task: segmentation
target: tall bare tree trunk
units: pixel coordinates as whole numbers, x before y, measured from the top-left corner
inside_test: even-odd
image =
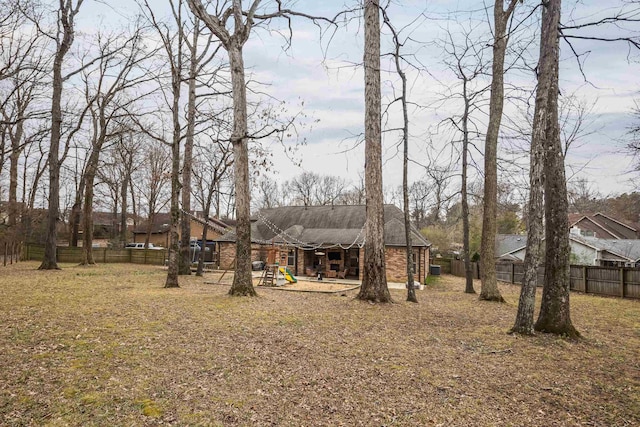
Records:
[[[383,18],[386,25],[392,32],[394,44],[394,50],[393,54],[396,70],[401,80],[402,87],[401,96],[401,101],[403,116],[402,141],[403,143],[403,181],[402,185],[403,203],[405,235],[407,286],[407,301],[416,303],[418,302],[414,287],[413,254],[413,250],[411,236],[411,226],[409,196],[408,171],[409,120],[408,116],[407,99],[408,94],[407,87],[407,80],[406,75],[401,66],[401,53],[400,51],[402,44],[399,39],[398,35],[385,10],[382,10]]]
[[[546,137],[547,119],[545,110],[548,104],[548,88],[544,89],[546,93],[542,94],[542,82],[539,80],[530,152],[530,189],[528,207],[528,220],[527,245],[524,263],[524,273],[515,323],[510,332],[528,335],[534,334],[534,319],[535,297],[537,285],[538,271],[541,260],[541,249],[543,229],[543,217],[544,213],[543,200],[544,196],[543,191],[544,180],[543,173],[544,141]]]
[[[552,65],[550,66],[549,103],[546,140],[544,145],[545,205],[545,278],[539,316],[534,330],[576,337],[580,335],[571,323],[569,298],[570,290],[570,258],[569,229],[567,225],[568,205],[563,153],[559,130],[558,102],[559,84],[559,38],[558,29],[560,18],[561,0],[549,0],[544,4],[541,40],[541,49],[545,49],[545,55],[549,55]]]
[[[79,228],[81,219],[82,207],[82,201],[84,194],[84,178],[82,177],[75,197],[75,201],[71,209],[69,221],[69,225],[71,230],[70,236],[69,247],[77,247],[79,238]]]
[[[508,40],[507,27],[509,19],[518,0],[511,0],[507,10],[503,9],[504,0],[496,0],[494,6],[494,36],[492,74],[489,120],[485,143],[484,164],[484,198],[483,221],[481,243],[481,287],[480,300],[504,302],[497,285],[495,265],[495,249],[497,202],[497,149],[504,102],[504,62]]]
[[[71,0],[64,2],[60,0],[59,16],[62,32],[62,40],[57,39],[57,47],[54,59],[53,68],[51,116],[52,124],[48,159],[49,167],[49,203],[48,208],[44,257],[39,269],[43,270],[58,269],[56,254],[57,250],[57,224],[59,216],[60,169],[59,149],[61,137],[62,111],[61,105],[63,85],[62,66],[64,58],[74,41],[74,18],[84,0],[78,0],[74,9]]]
[[[121,203],[119,239],[122,245],[126,245],[127,241],[128,234],[127,221],[127,213],[128,207],[127,198],[128,188],[128,184],[130,180],[130,171],[131,169],[125,166],[127,168],[121,184]]]
[[[253,288],[251,274],[251,240],[250,217],[250,195],[247,128],[246,89],[242,45],[233,39],[228,51],[229,55],[232,78],[232,86],[234,113],[234,124],[232,138],[234,157],[234,174],[237,228],[236,259],[236,269],[232,286],[229,292],[232,295],[246,295],[253,296],[257,294]]]
[[[243,47],[249,37],[254,21],[255,13],[261,1],[253,0],[248,12],[243,13],[241,0],[233,0],[231,6],[227,12],[233,17],[234,31],[232,35],[224,26],[226,19],[222,21],[217,17],[207,13],[201,1],[197,0],[188,0],[189,6],[193,13],[206,24],[209,29],[216,35],[228,52],[231,71],[234,123],[231,137],[234,156],[234,172],[236,215],[237,224],[236,229],[236,268],[232,286],[229,291],[229,295],[240,296],[253,296],[257,295],[252,283],[251,266],[250,190],[249,179],[248,135],[245,73],[243,57]],[[244,23],[242,17],[246,16]]]
[[[363,277],[362,283],[357,299],[384,303],[392,301],[387,284],[385,262],[384,227],[384,212],[382,182],[381,149],[381,97],[380,74],[380,31],[379,4],[378,0],[365,0],[364,24],[365,30],[364,62],[365,80],[365,176],[366,198],[366,214]]]
[[[402,96],[403,120],[403,202],[406,252],[407,290],[407,301],[416,303],[418,302],[414,286],[413,255],[413,249],[411,235],[411,229],[410,210],[408,185],[408,153],[409,123],[407,107],[407,86],[406,77],[399,65],[399,59],[396,54],[396,64],[402,80]]]
[[[182,175],[182,209],[188,212],[191,212],[191,191],[193,150],[196,114],[196,82],[198,61],[197,50],[200,26],[197,20],[194,27],[192,43],[190,47],[190,58],[188,88],[187,123]],[[181,233],[182,237],[180,247],[180,260],[179,274],[184,275],[191,275],[190,237],[191,235],[190,219],[187,215],[183,215],[181,221]]]
[[[83,226],[83,246],[82,250],[83,254],[81,265],[94,265],[95,263],[92,252],[93,236],[93,209],[94,187],[95,176],[97,172],[97,167],[98,155],[95,153],[96,147],[94,147],[90,156],[85,173],[85,181],[86,183],[84,199],[82,220]]]
[[[24,119],[23,112],[21,109],[17,118],[16,131],[11,137],[11,147],[9,176],[10,174],[9,191],[8,220],[8,225],[13,228],[17,225],[17,221],[19,210],[17,200],[18,176],[19,157],[22,151],[21,146],[24,130]]]
[[[181,74],[182,70],[181,63],[181,58],[177,58],[179,66],[172,66],[172,87],[173,103],[172,107],[173,133],[171,148],[172,153],[170,215],[169,244],[169,256],[167,277],[165,283],[164,288],[170,288],[179,287],[178,278],[179,250],[179,242],[180,208],[179,203],[181,186],[180,179],[180,151],[181,129],[179,115],[180,111],[179,104],[180,96]],[[178,49],[178,57],[181,53],[181,46]]]
[[[467,186],[468,172],[468,157],[469,135],[468,127],[470,104],[467,89],[467,79],[463,77],[463,87],[464,109],[462,120],[463,141],[462,156],[462,167],[461,202],[463,225],[463,252],[465,271],[465,293],[476,294],[473,284],[473,275],[470,252],[470,235],[469,210]]]
[[[509,332],[532,336],[534,332],[534,316],[538,271],[541,261],[541,249],[543,232],[544,200],[544,178],[543,171],[546,140],[553,137],[553,128],[556,124],[551,123],[550,104],[552,97],[552,86],[551,81],[557,70],[557,58],[553,59],[554,49],[551,45],[550,32],[558,32],[551,19],[545,7],[543,13],[538,71],[539,75],[537,89],[530,152],[530,182],[527,223],[527,245],[524,263],[524,273],[517,314],[514,325]]]

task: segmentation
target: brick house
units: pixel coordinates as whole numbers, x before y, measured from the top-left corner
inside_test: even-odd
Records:
[[[252,245],[252,261],[260,261],[268,262],[269,253],[277,252],[276,259],[280,265],[285,265],[297,276],[316,276],[319,271],[326,277],[342,277],[361,280],[363,273],[365,233],[364,229],[366,208],[362,205],[354,206],[297,206],[263,209],[253,218],[251,227]],[[404,217],[402,210],[392,205],[384,205],[385,226],[386,264],[387,280],[397,282],[406,282],[406,257]],[[430,243],[412,226],[411,232],[412,238],[415,279],[423,282],[428,273]],[[230,232],[217,239],[220,252],[220,267],[231,268],[235,258],[235,232]]]
[[[149,235],[149,242],[157,246],[165,247],[169,247],[170,213],[156,213],[151,224],[147,221],[140,224],[133,232],[133,243],[144,243],[148,233]],[[201,212],[196,212],[189,214],[191,233],[190,240],[201,240],[205,223],[208,224],[207,241],[213,240],[226,232],[229,228],[227,224],[215,218],[209,218],[205,220]],[[179,227],[179,235],[181,231]]]

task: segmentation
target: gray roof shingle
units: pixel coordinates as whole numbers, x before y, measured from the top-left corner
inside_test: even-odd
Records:
[[[287,243],[299,246],[314,246],[327,247],[339,245],[343,246],[360,245],[364,243],[364,229],[366,209],[365,205],[341,205],[337,206],[314,206],[308,207],[298,206],[264,209],[257,213],[251,227],[252,241],[257,243],[273,241],[279,243]],[[385,244],[391,246],[405,246],[404,225],[404,214],[399,208],[393,205],[384,205],[385,227]],[[429,246],[431,245],[412,225],[411,229],[413,246]],[[230,232],[219,238],[218,241],[234,242],[236,237],[234,232]]]

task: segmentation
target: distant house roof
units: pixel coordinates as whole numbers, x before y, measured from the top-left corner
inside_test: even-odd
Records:
[[[622,221],[609,215],[598,212],[594,214],[573,213],[568,215],[569,228],[574,227],[593,233],[593,237],[611,239],[639,239],[640,235],[635,225],[629,224]]]
[[[640,262],[640,239],[605,239],[594,237],[572,234],[568,237],[573,241],[589,247],[599,252],[602,259],[606,259],[606,253],[634,262]],[[526,248],[527,240],[527,235],[496,235],[496,257],[506,259],[512,258],[519,259],[511,254]]]
[[[495,257],[507,257],[514,252],[518,251],[526,247],[527,241],[527,235],[511,235],[497,234],[495,242]]]
[[[581,236],[572,235],[571,238],[590,246],[600,251],[605,251],[616,256],[626,259],[633,262],[640,262],[640,239],[603,239],[595,237]]]
[[[220,233],[224,233],[228,232],[230,227],[225,223],[215,218],[210,217],[206,219],[195,214],[200,212],[192,213],[188,213],[184,210],[183,213],[189,216],[192,220],[203,224],[207,224],[210,228],[219,232]],[[171,218],[170,213],[155,213],[151,227],[151,234],[162,234],[168,232],[170,228]],[[135,234],[147,234],[148,221],[145,221],[136,228],[133,232]]]
[[[205,225],[209,228],[216,231],[221,234],[228,232],[230,228],[228,224],[216,218],[210,217],[205,218],[203,211],[197,211],[193,213],[182,211],[182,214],[189,216],[193,220],[203,225]]]
[[[302,247],[360,246],[364,243],[365,235],[364,227],[365,223],[366,207],[362,205],[341,205],[337,206],[295,206],[264,209],[257,213],[251,225],[252,241],[256,243],[264,243],[268,242],[285,243]],[[405,246],[404,214],[398,207],[391,205],[384,205],[385,228],[385,245],[390,246]],[[418,247],[427,247],[432,245],[412,225],[411,230],[412,245]],[[218,241],[234,242],[237,238],[234,231],[221,236]]]
[[[154,214],[151,224],[151,234],[160,234],[164,233],[168,231],[170,227],[170,213],[162,212]],[[149,225],[149,220],[140,223],[133,232],[135,234],[142,234],[147,233],[147,229]]]

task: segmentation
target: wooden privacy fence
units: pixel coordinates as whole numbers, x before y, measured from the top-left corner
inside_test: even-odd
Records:
[[[466,277],[465,270],[465,266],[464,261],[452,259],[451,262],[451,274],[457,276],[462,277]],[[473,275],[473,279],[480,279],[480,274],[479,263],[475,262],[471,262],[471,268]]]
[[[570,266],[570,290],[606,296],[614,296],[626,298],[640,299],[640,268],[608,267],[574,265]],[[496,264],[496,275],[498,280],[514,284],[521,284],[524,274],[524,264],[518,263],[501,262]],[[459,260],[451,260],[451,274],[461,277],[465,277],[464,262]],[[544,282],[544,267],[539,267],[538,272],[538,286],[542,286]],[[479,278],[479,267],[473,263],[474,278]]]
[[[444,274],[453,274],[452,271],[452,262],[451,264],[452,259],[448,258],[434,258],[429,261],[433,264],[442,266],[441,267],[441,273]]]
[[[166,260],[168,251],[165,249],[160,250],[150,249],[139,249],[131,248],[123,249],[93,248],[92,251],[95,262],[100,263],[128,263],[158,265],[164,265]],[[57,258],[58,262],[78,263],[82,261],[82,247],[57,247]],[[44,247],[35,245],[27,245],[24,252],[24,259],[41,261],[44,256]]]
[[[8,241],[0,240],[0,262],[2,266],[10,265],[11,264],[16,263],[21,259],[22,242],[14,241]]]

